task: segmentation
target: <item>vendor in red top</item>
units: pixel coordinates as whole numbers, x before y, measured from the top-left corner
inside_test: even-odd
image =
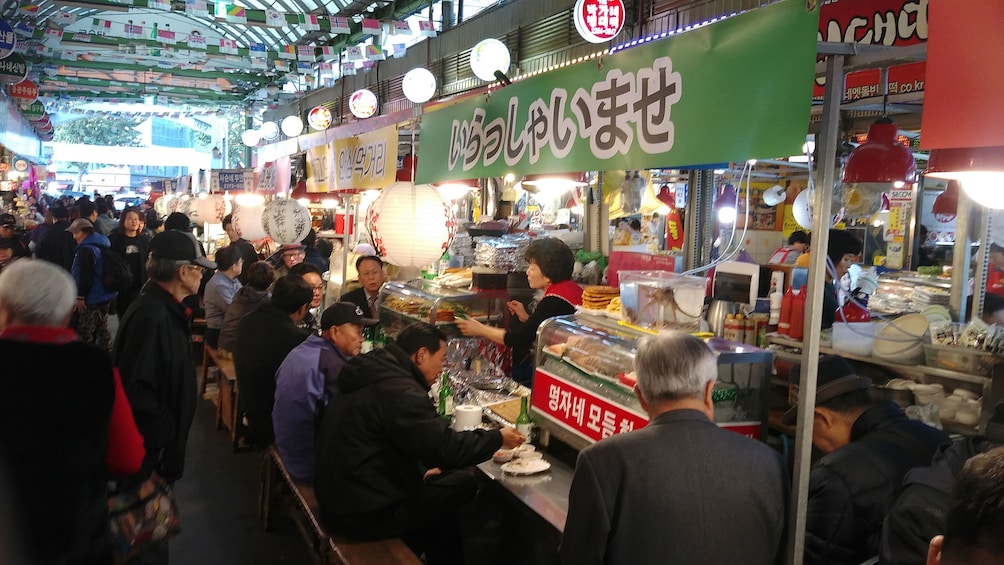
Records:
[[[1004,298],[1004,248],[994,243],[991,243],[988,255],[990,266],[988,270],[987,278],[986,291],[995,294]]]
[[[465,336],[482,337],[513,348],[513,378],[522,383],[528,383],[532,376],[532,350],[538,328],[543,321],[551,317],[575,314],[575,307],[582,305],[582,288],[571,279],[575,260],[571,249],[562,240],[551,238],[543,238],[532,241],[524,254],[528,262],[527,277],[529,285],[532,289],[545,291],[543,297],[530,314],[521,302],[511,299],[507,304],[509,311],[520,323],[509,330],[487,326],[475,320],[457,320],[458,327]]]

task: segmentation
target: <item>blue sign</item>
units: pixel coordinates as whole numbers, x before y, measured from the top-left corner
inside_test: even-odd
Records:
[[[0,19],[0,59],[4,59],[13,53],[16,45],[16,37],[14,31],[6,21]]]

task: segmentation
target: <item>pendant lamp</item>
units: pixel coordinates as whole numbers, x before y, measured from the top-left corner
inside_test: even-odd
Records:
[[[738,193],[733,185],[727,183],[723,188],[721,193],[715,201],[714,207],[717,212],[718,221],[722,224],[729,225],[736,221],[737,213],[737,209]]]
[[[932,212],[936,220],[943,223],[951,222],[956,218],[958,203],[958,181],[949,181],[946,190],[936,197],[932,205]]]
[[[916,165],[911,151],[905,146],[897,142],[898,128],[892,120],[886,117],[878,118],[870,127],[866,142],[854,149],[848,158],[844,168],[842,179],[844,183],[892,183],[895,188],[900,188],[916,181]]]
[[[1004,209],[1004,146],[991,147],[951,148],[931,149],[926,176],[955,180],[961,182],[962,188],[971,199],[985,207],[993,209]],[[953,186],[950,182],[948,190]]]

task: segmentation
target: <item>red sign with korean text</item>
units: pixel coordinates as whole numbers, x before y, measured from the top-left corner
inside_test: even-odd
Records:
[[[548,371],[538,368],[535,372],[532,395],[532,407],[547,416],[564,429],[584,439],[594,442],[613,435],[643,428],[648,422],[648,416],[613,403],[573,383],[567,381]],[[761,437],[762,423],[753,421],[718,423],[720,427],[757,440]]]
[[[547,415],[568,431],[594,442],[618,433],[623,433],[644,427],[648,421],[647,416],[615,404],[585,389],[566,381],[547,371],[540,369],[536,369],[533,383],[532,406],[537,410]]]
[[[611,251],[608,266],[608,281],[610,285],[615,287],[619,285],[618,276],[619,271],[664,271],[677,272],[676,265],[676,257],[667,255],[659,255],[620,251]]]
[[[821,6],[818,35],[819,41],[836,42],[850,42],[889,46],[904,46],[927,42],[928,35],[928,0],[832,0]],[[893,94],[924,90],[925,72],[925,62],[918,62],[888,68],[889,93]],[[845,100],[853,100],[883,94],[879,70],[869,70],[848,74],[845,81]],[[823,97],[822,79],[817,79],[813,94],[814,98],[819,99]]]
[[[22,81],[13,85],[8,88],[8,94],[17,101],[20,105],[25,106],[29,105],[37,100],[39,91],[37,86],[31,81],[27,80]]]

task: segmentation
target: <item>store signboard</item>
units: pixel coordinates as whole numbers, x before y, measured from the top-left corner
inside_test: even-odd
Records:
[[[221,170],[213,170],[211,176],[211,192],[215,193],[228,191],[235,192],[253,191],[254,187],[254,171],[251,169],[223,169]]]
[[[645,43],[603,57],[602,61],[589,60],[517,82],[492,92],[490,97],[479,96],[424,114],[421,126],[421,138],[442,141],[420,144],[417,183],[520,174],[574,172],[589,170],[631,170],[737,161],[801,153],[809,114],[815,65],[817,12],[806,10],[804,1],[786,0],[674,36]]]
[[[4,20],[0,19],[0,59],[4,59],[13,53],[16,46],[16,36],[11,26]]]
[[[624,28],[625,8],[623,0],[577,0],[573,10],[573,18],[576,29],[582,38],[591,43],[603,43],[611,40]]]
[[[927,42],[928,35],[928,0],[836,0],[824,3],[820,12],[818,35],[819,41],[842,42],[890,46],[904,46]],[[889,95],[924,90],[925,74],[925,62],[917,62],[889,67],[888,72]],[[872,69],[848,74],[845,80],[845,101],[884,95],[879,69]],[[813,97],[818,100],[823,99],[823,82],[821,78],[816,80]]]
[[[24,80],[16,84],[12,85],[8,89],[8,95],[12,98],[23,108],[32,104],[38,99],[39,90],[35,83],[29,80]]]
[[[326,143],[312,147],[306,151],[306,193],[325,193],[336,190],[333,176],[334,167],[333,152],[333,143]]]
[[[13,53],[4,58],[0,59],[0,84],[18,84],[26,78],[28,70],[28,64],[20,55]]]
[[[557,425],[578,437],[593,442],[620,433],[624,433],[643,428],[648,422],[648,416],[639,412],[613,403],[601,396],[546,370],[537,368],[535,372],[532,395],[532,407]],[[758,421],[738,421],[716,424],[723,428],[756,440],[761,439],[762,425]]]
[[[398,144],[398,129],[396,124],[373,131],[346,138],[337,139],[332,141],[335,177],[335,190],[355,189],[380,189],[395,182]]]

